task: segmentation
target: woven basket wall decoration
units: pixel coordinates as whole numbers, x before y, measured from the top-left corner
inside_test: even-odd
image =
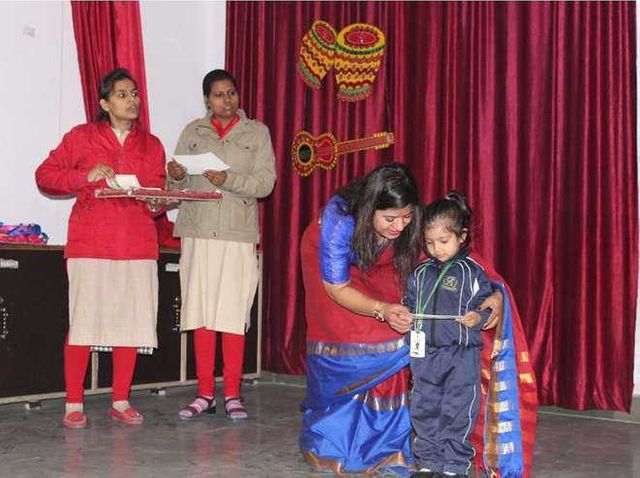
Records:
[[[337,35],[335,51],[335,61],[336,79],[338,86],[338,100],[352,102],[364,99],[371,94],[371,90],[381,64],[385,46],[385,37],[383,32],[375,26],[364,23],[354,23],[342,29]]]
[[[314,89],[320,88],[323,79],[334,64],[335,53],[336,33],[333,27],[326,22],[317,19],[312,25],[310,30],[304,35],[301,43],[297,65],[297,70],[300,77],[306,85]]]

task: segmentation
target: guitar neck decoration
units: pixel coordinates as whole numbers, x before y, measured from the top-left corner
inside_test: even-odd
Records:
[[[332,133],[324,133],[315,137],[306,131],[301,131],[296,134],[291,147],[291,153],[295,171],[301,176],[308,176],[317,168],[331,170],[336,166],[339,155],[368,150],[375,150],[388,147],[395,142],[394,134],[390,132],[379,132],[367,137],[338,142]]]

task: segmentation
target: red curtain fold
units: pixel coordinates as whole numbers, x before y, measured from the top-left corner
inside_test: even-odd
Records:
[[[304,294],[299,264],[299,240],[306,225],[317,218],[322,206],[336,188],[391,158],[409,165],[418,177],[426,203],[453,188],[466,192],[475,210],[474,246],[500,271],[512,287],[522,315],[538,383],[540,403],[578,409],[591,408],[629,410],[632,391],[637,279],[637,200],[635,86],[635,3],[563,2],[227,2],[227,68],[238,76],[243,107],[253,116],[265,122],[271,130],[278,163],[278,179],[274,193],[263,204],[262,232],[265,270],[263,367],[274,372],[302,374],[305,370]],[[315,19],[327,21],[338,31],[352,22],[370,22],[386,33],[387,48],[370,98],[353,104],[337,101],[334,69],[329,72],[318,92],[309,90],[295,74],[300,41]],[[391,125],[397,140],[392,149],[343,156],[334,170],[300,178],[293,170],[289,149],[296,132],[306,128],[313,134],[330,131],[343,141],[386,129]]]
[[[120,2],[116,1],[71,1],[74,32],[76,42],[86,116],[88,121],[94,120],[97,113],[99,100],[97,90],[101,78],[110,71],[119,67],[126,68],[136,80],[141,98],[139,123],[149,130],[149,119],[146,88],[146,80],[139,3],[135,1]]]

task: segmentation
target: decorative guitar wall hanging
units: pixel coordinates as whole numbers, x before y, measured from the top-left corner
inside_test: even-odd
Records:
[[[306,131],[301,131],[296,134],[291,147],[291,153],[295,171],[302,176],[308,176],[317,168],[328,170],[333,169],[337,163],[339,155],[360,151],[381,149],[391,146],[395,141],[393,132],[379,132],[367,137],[338,142],[332,133],[324,133],[315,137]]]

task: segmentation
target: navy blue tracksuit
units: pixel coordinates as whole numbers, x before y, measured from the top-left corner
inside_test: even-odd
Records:
[[[481,322],[471,329],[453,320],[425,320],[414,322],[415,330],[419,325],[425,334],[425,354],[423,358],[411,357],[413,384],[411,399],[411,419],[415,434],[414,453],[421,468],[428,468],[435,472],[467,474],[475,452],[469,440],[477,416],[480,397],[480,372],[481,330],[490,312],[484,310]],[[441,263],[434,259],[430,259],[418,265],[409,278],[404,303],[413,313],[424,314],[461,316],[477,308],[492,292],[491,284],[480,265],[462,252],[446,263]],[[433,288],[441,274],[438,286]]]

